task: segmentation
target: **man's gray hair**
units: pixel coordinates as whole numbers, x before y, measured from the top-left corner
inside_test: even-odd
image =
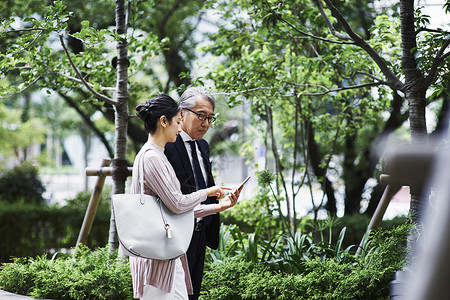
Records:
[[[179,100],[179,104],[180,108],[184,109],[185,108],[192,108],[196,103],[197,97],[201,97],[206,99],[211,102],[212,106],[213,104],[213,109],[215,109],[215,99],[205,88],[199,87],[190,87],[184,91]]]

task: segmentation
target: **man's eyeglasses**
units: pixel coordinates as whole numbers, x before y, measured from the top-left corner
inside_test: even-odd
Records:
[[[216,121],[216,117],[208,117],[205,115],[194,111],[188,108],[183,108],[197,115],[199,120],[203,121],[208,120],[208,121],[210,124],[215,122]]]

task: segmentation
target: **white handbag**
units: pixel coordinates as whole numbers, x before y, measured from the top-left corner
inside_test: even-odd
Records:
[[[194,225],[194,211],[192,209],[187,212],[179,214],[172,213],[164,204],[160,198],[144,194],[143,163],[140,162],[145,153],[139,159],[138,175],[140,186],[140,194],[116,194],[112,195],[112,206],[118,235],[119,243],[126,255],[161,260],[169,260],[177,258],[186,252],[189,246],[192,237]]]

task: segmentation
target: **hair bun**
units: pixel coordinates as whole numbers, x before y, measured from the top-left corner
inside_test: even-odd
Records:
[[[141,104],[136,107],[136,109],[138,117],[144,120],[147,118],[151,115],[151,110],[148,104],[149,103],[144,103],[146,104]]]

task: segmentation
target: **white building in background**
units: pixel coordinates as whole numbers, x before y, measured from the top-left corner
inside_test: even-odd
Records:
[[[41,174],[41,178],[47,189],[45,196],[49,203],[64,203],[65,200],[73,198],[76,194],[87,189],[92,191],[96,181],[96,177],[85,176],[85,167],[100,167],[103,159],[109,157],[108,153],[102,143],[95,137],[91,137],[91,143],[86,162],[85,157],[85,144],[80,136],[74,135],[66,138],[62,141],[61,150],[56,150],[56,160],[61,160],[58,164],[59,168],[67,164],[71,167],[69,168],[63,168],[59,171]],[[112,185],[112,179],[107,177],[104,185]],[[64,162],[62,162],[64,156]]]

